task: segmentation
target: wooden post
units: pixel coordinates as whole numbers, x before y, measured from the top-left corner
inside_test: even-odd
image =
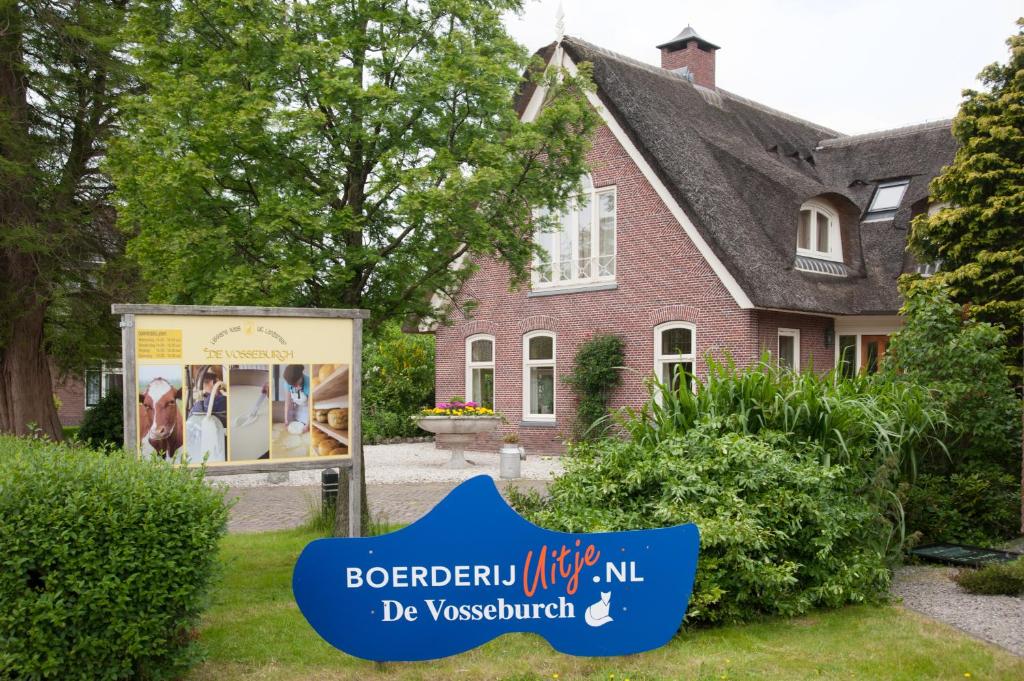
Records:
[[[363,470],[361,427],[361,359],[362,337],[362,319],[356,317],[353,321],[353,351],[351,370],[352,389],[350,397],[351,420],[350,451],[352,462],[351,474],[349,478],[349,537],[362,537],[362,492]]]
[[[136,375],[136,364],[134,334],[134,313],[124,313],[120,322],[122,337],[122,381],[123,403],[123,428],[124,448],[133,453],[138,451],[138,401]]]

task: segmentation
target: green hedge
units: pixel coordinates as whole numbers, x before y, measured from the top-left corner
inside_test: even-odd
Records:
[[[156,462],[142,462],[115,452],[104,456],[90,450],[36,440],[0,437],[0,674],[1,679],[174,679],[198,658],[195,628],[206,601],[216,568],[218,541],[226,529],[227,511],[222,493],[206,485],[201,473]]]

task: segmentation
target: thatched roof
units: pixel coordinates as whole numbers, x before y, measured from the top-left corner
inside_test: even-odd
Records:
[[[905,245],[911,214],[926,209],[929,182],[953,157],[956,147],[948,121],[850,137],[722,90],[703,88],[668,70],[643,63],[568,36],[561,43],[574,62],[592,62],[599,98],[632,140],[756,307],[834,314],[878,314],[895,312],[901,306],[895,282],[905,266]],[[794,268],[797,224],[800,204],[813,197],[826,197],[840,212],[847,277],[810,273]],[[861,222],[878,180],[911,178],[899,209],[890,221]],[[537,53],[549,59],[553,44]],[[523,91],[520,107],[533,92]]]

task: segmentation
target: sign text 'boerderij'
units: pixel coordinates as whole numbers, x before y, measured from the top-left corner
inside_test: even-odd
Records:
[[[508,632],[532,632],[545,637],[558,651],[578,655],[623,655],[651,649],[667,643],[681,624],[694,582],[699,544],[698,529],[691,524],[659,529],[609,533],[573,534],[550,531],[532,525],[507,506],[489,477],[479,476],[460,485],[422,519],[405,529],[380,537],[316,540],[301,553],[293,574],[293,590],[300,609],[319,634],[336,647],[355,656],[381,661],[432,659],[463,652]]]

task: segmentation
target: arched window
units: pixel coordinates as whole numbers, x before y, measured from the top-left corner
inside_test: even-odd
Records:
[[[478,334],[466,338],[466,399],[493,409],[494,405],[494,390],[495,344],[494,337],[486,334]]]
[[[669,322],[654,327],[654,368],[657,379],[664,384],[677,389],[681,381],[685,381],[688,387],[693,388],[692,378],[695,372],[696,340],[696,333],[694,324],[680,322]]]
[[[811,200],[801,206],[799,217],[797,240],[797,254],[813,258],[831,260],[841,262],[843,258],[839,219],[837,214],[832,208],[822,201],[818,200]]]
[[[556,338],[554,333],[547,331],[534,331],[523,336],[523,420],[555,420],[555,376],[556,364],[555,360]]]
[[[556,222],[558,227],[555,231],[539,230],[533,236],[543,252],[533,263],[533,284],[535,288],[545,288],[582,285],[614,281],[616,268],[616,187],[595,189],[589,175],[584,175],[580,182],[580,191],[570,202],[565,213],[558,216]],[[549,214],[540,209],[535,215],[545,217]]]

